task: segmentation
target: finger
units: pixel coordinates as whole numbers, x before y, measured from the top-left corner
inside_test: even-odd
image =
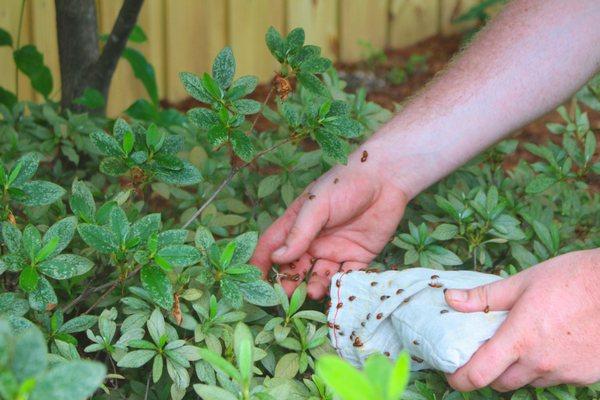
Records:
[[[275,251],[271,257],[272,261],[282,264],[291,262],[306,253],[311,243],[327,222],[329,215],[328,202],[317,198],[311,199],[312,194],[307,194],[308,200],[305,201],[300,209],[292,227],[289,231],[285,240],[285,244]]]
[[[340,236],[330,235],[321,233],[318,238],[312,242],[308,250],[309,253],[320,259],[325,259],[340,262],[340,263],[347,260],[352,260],[364,262],[369,262],[377,256],[355,242]]]
[[[298,260],[292,263],[284,265],[280,269],[280,283],[289,297],[305,278],[307,272],[310,268],[312,264],[311,261],[312,257],[306,253]]]
[[[327,294],[330,284],[332,275],[338,271],[340,267],[339,263],[321,259],[316,261],[315,265],[312,272],[312,275],[309,281],[307,291],[309,298],[316,300],[323,298]]]
[[[498,391],[503,392],[513,391],[529,384],[539,378],[539,374],[535,372],[532,368],[525,365],[519,362],[517,362],[512,365],[497,379],[491,384],[492,388]]]
[[[518,337],[516,331],[510,322],[510,316],[493,337],[478,350],[467,364],[448,377],[449,384],[458,391],[465,392],[471,391],[485,387],[489,385],[501,376],[511,365],[517,361],[519,356],[516,345]]]
[[[343,262],[341,266],[340,271],[348,273],[348,272],[358,270],[362,270],[367,268],[368,264],[366,263],[353,261],[349,261],[347,262]]]
[[[256,248],[250,263],[257,266],[263,271],[265,277],[272,265],[271,255],[275,250],[283,245],[286,237],[290,230],[305,199],[301,196],[293,202],[283,215],[276,220],[260,237]]]
[[[546,378],[539,378],[531,382],[531,386],[538,388],[543,388],[555,386],[564,383],[556,379]]]
[[[457,311],[466,312],[497,311],[510,310],[521,295],[525,286],[525,278],[520,274],[486,285],[481,286],[468,290],[448,289],[445,293],[446,302]]]

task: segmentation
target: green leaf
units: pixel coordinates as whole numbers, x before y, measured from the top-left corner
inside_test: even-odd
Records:
[[[127,47],[123,51],[121,55],[130,65],[133,71],[135,77],[139,79],[146,90],[153,104],[157,107],[159,101],[157,84],[155,71],[152,65],[141,52],[135,49]]]
[[[258,232],[247,232],[236,237],[232,242],[236,243],[235,244],[235,249],[230,264],[235,265],[246,263],[251,257],[257,244],[258,240]]]
[[[21,382],[42,372],[47,368],[47,351],[46,342],[43,335],[39,329],[35,328],[31,328],[24,331],[14,337],[14,352],[12,355],[12,364],[10,368],[18,381]]]
[[[127,217],[125,213],[119,206],[115,206],[110,210],[109,215],[109,228],[113,233],[116,240],[119,244],[123,243],[126,241],[130,228],[130,224]]]
[[[84,274],[90,270],[94,266],[93,262],[82,256],[71,254],[61,254],[53,258],[42,262],[38,265],[40,272],[55,279],[60,280],[67,279]]]
[[[355,138],[360,136],[362,129],[360,124],[356,121],[352,119],[345,117],[338,117],[333,120],[328,122],[325,124],[326,128],[345,138]]]
[[[408,383],[410,372],[410,358],[407,353],[403,352],[398,358],[392,370],[388,383],[387,394],[389,399],[399,399],[403,393]]]
[[[323,57],[314,57],[306,59],[300,65],[301,70],[310,73],[314,74],[319,73],[323,73],[329,69],[332,65],[331,60]]]
[[[217,386],[212,385],[198,384],[194,384],[193,387],[195,391],[202,399],[207,400],[238,400],[238,397],[234,395],[230,392]]]
[[[596,151],[597,144],[596,137],[594,132],[590,130],[587,134],[585,140],[584,149],[584,153],[585,161],[587,162],[592,159],[592,158]]]
[[[15,163],[11,172],[11,178],[9,178],[9,182],[11,182],[11,186],[15,187],[19,187],[34,176],[38,168],[41,157],[39,153],[27,153],[19,158]],[[20,166],[14,178],[12,175],[16,170],[17,166]]]
[[[376,392],[370,384],[366,377],[347,363],[338,357],[330,355],[325,355],[317,360],[316,367],[316,372],[334,392],[340,396],[344,400],[356,400],[373,399],[378,398]]]
[[[148,40],[147,36],[144,31],[139,25],[135,25],[129,36],[128,41],[135,43],[144,43]]]
[[[42,243],[46,245],[52,240],[56,239],[57,243],[52,252],[47,255],[47,259],[61,253],[66,248],[73,238],[77,224],[77,218],[73,216],[62,219],[54,224],[47,230],[42,239]]]
[[[19,101],[14,93],[7,90],[0,86],[0,104],[6,105],[5,106],[9,109],[13,109],[13,108],[16,104]]]
[[[13,57],[17,68],[29,78],[34,89],[45,97],[48,97],[52,91],[53,85],[52,75],[50,69],[44,65],[43,55],[40,53],[34,45],[26,45],[13,52]]]
[[[440,264],[450,266],[463,264],[462,260],[453,252],[444,248],[440,246],[435,245],[431,245],[427,247],[426,254],[432,259]]]
[[[305,39],[305,31],[301,28],[296,28],[291,31],[288,34],[285,41],[285,44],[288,52],[292,53],[297,51],[303,46]]]
[[[323,153],[340,163],[345,164],[347,163],[347,156],[345,148],[342,141],[334,135],[323,130],[317,130],[315,134],[315,139],[322,149]]]
[[[298,353],[289,353],[282,356],[278,361],[275,367],[274,374],[274,378],[283,378],[292,379],[298,374],[299,368],[299,357]]]
[[[212,67],[212,75],[215,80],[222,89],[227,89],[231,84],[233,80],[235,73],[236,65],[234,57],[232,51],[230,47],[225,47],[219,52],[214,61]]]
[[[147,242],[147,241],[151,234],[158,233],[161,225],[161,214],[157,213],[152,213],[154,214],[149,214],[141,218],[131,225],[130,238],[139,238],[141,242]]]
[[[155,124],[151,124],[148,128],[146,132],[146,145],[156,153],[161,148],[163,144],[165,139],[165,135]]]
[[[101,92],[95,89],[89,88],[85,88],[83,95],[75,99],[73,103],[84,106],[88,109],[92,110],[99,109],[104,107],[106,103],[104,97]]]
[[[20,251],[22,243],[22,234],[20,230],[14,225],[7,221],[3,221],[2,224],[2,238],[4,243],[8,249],[12,253],[17,253]]]
[[[270,26],[267,31],[265,38],[266,43],[268,48],[272,54],[279,62],[283,62],[285,55],[285,44],[284,40],[278,31],[274,27]]]
[[[218,101],[222,98],[223,94],[222,90],[215,80],[208,74],[204,73],[202,77],[202,85],[206,92],[210,95],[212,99]]]
[[[170,245],[160,249],[157,254],[164,259],[170,264],[175,267],[187,267],[198,263],[202,259],[202,255],[199,250],[194,247],[187,245]]]
[[[173,305],[173,289],[170,281],[166,275],[161,269],[151,265],[145,265],[141,270],[141,279],[142,285],[149,293],[153,301],[158,305],[166,309],[171,309]]]
[[[548,176],[543,175],[539,175],[529,182],[526,187],[526,192],[530,194],[535,194],[540,193],[544,191],[549,188],[557,182],[556,178]]]
[[[5,315],[22,316],[26,314],[29,310],[29,306],[28,302],[24,299],[20,297],[15,293],[11,292],[6,292],[1,294],[0,295],[0,315]]]
[[[124,134],[123,139],[122,148],[126,155],[130,154],[134,147],[135,141],[135,137],[133,133],[134,132],[128,131]]]
[[[237,381],[241,380],[241,376],[239,372],[231,363],[220,356],[209,350],[202,348],[198,350],[200,354],[202,359],[208,362],[214,368],[224,373],[233,379]]]
[[[305,282],[303,282],[295,289],[290,299],[288,315],[293,315],[297,312],[304,303],[306,298],[307,292],[307,286]]]
[[[104,380],[106,373],[106,369],[104,365],[97,362],[77,360],[60,363],[36,379],[36,384],[29,398],[31,400],[65,399],[74,400],[84,400],[90,397],[100,386]]]
[[[258,113],[261,108],[261,103],[257,101],[250,99],[241,99],[233,102],[233,105],[238,113],[245,115],[249,115]]]
[[[119,245],[114,233],[107,228],[102,226],[90,224],[80,224],[77,228],[79,234],[86,244],[92,247],[101,253],[108,254],[117,252],[119,248]]]
[[[185,72],[181,72],[179,75],[184,87],[188,94],[197,100],[204,103],[212,104],[214,100],[213,100],[208,92],[204,88],[202,84],[202,80],[197,76],[191,73]]]
[[[38,206],[44,206],[49,205],[59,200],[66,192],[62,187],[53,183],[46,181],[30,181],[24,183],[21,187],[26,197],[20,201],[24,205],[33,207]]]
[[[37,271],[34,267],[27,265],[21,272],[19,278],[19,285],[22,290],[26,292],[32,292],[37,289],[39,280],[39,275]]]
[[[258,187],[258,198],[262,198],[266,197],[274,192],[282,183],[282,179],[281,175],[274,174],[276,175],[270,175],[261,180]]]
[[[111,176],[117,177],[126,173],[130,170],[126,163],[122,158],[112,157],[107,157],[101,161],[100,166],[100,171],[105,174]]]
[[[304,71],[300,71],[297,75],[297,79],[301,86],[305,88],[309,91],[317,95],[322,96],[328,96],[328,92],[325,86],[322,81],[313,74]]]
[[[123,150],[117,140],[112,136],[103,131],[99,130],[93,132],[90,136],[91,141],[100,152],[105,155],[110,156],[121,157],[125,155]]]
[[[12,37],[9,32],[1,28],[0,29],[0,47],[5,46],[11,46],[11,48],[13,44]]]
[[[255,153],[255,149],[249,137],[243,132],[238,130],[234,130],[231,135],[231,140],[235,154],[243,160],[247,162],[251,161]]]
[[[122,358],[121,358],[117,364],[118,367],[123,368],[138,368],[144,365],[157,354],[155,350],[136,350],[128,353]]]
[[[226,95],[226,98],[233,101],[241,98],[248,95],[254,91],[258,83],[258,78],[255,76],[242,76],[233,82]]]
[[[188,161],[181,160],[182,168],[178,170],[172,170],[162,169],[157,171],[156,175],[158,179],[166,183],[177,186],[187,186],[196,184],[202,181],[202,175],[198,169]]]
[[[192,123],[193,123],[201,129],[208,130],[215,126],[220,124],[220,121],[216,113],[210,109],[198,107],[193,109],[189,110],[187,114]]]
[[[79,181],[74,181],[72,187],[72,194],[69,200],[72,212],[84,221],[89,223],[94,222],[95,219],[96,207],[93,196],[87,185],[83,182]]]
[[[273,287],[262,279],[250,282],[238,282],[237,287],[243,294],[244,297],[249,303],[264,307],[275,306],[279,304],[279,299]]]
[[[29,293],[29,303],[32,309],[39,311],[46,311],[51,309],[55,307],[58,301],[58,300],[53,288],[46,278],[40,275],[38,282],[37,288],[33,292]]]
[[[36,255],[41,247],[41,236],[39,231],[32,225],[27,225],[24,230],[22,240],[22,244],[25,254],[33,261]]]
[[[238,309],[242,307],[243,303],[243,298],[242,293],[239,286],[239,283],[234,281],[230,279],[222,279],[220,282],[220,286],[223,297],[233,308]]]
[[[247,326],[240,321],[236,326],[234,333],[234,351],[241,377],[244,382],[249,383],[252,376],[253,368],[253,348],[254,340],[252,334]]]
[[[91,315],[81,315],[66,322],[58,329],[57,333],[74,333],[83,332],[88,329],[95,325],[98,320],[98,317]]]
[[[431,236],[432,237],[437,240],[444,241],[452,239],[458,234],[458,227],[454,225],[445,223],[437,226]]]
[[[53,237],[53,238],[42,246],[35,256],[34,260],[36,263],[44,260],[48,258],[51,253],[53,253],[58,245],[59,239],[58,237]]]

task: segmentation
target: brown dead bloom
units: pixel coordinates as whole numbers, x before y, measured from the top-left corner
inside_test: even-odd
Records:
[[[172,314],[178,326],[180,326],[182,322],[182,313],[180,307],[179,294],[175,293],[177,294],[174,294],[174,303],[172,311]]]
[[[11,224],[16,226],[17,224],[15,216],[11,213],[13,212],[9,212],[8,216],[8,220]]]
[[[293,90],[293,88],[289,80],[281,75],[277,74],[274,79],[275,90],[277,94],[281,100],[286,100],[289,95]]]

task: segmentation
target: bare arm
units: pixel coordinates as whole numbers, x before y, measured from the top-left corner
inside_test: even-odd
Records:
[[[411,198],[464,163],[478,153],[513,131],[554,108],[584,84],[600,67],[600,2],[596,0],[514,0],[482,31],[475,40],[452,65],[417,96],[364,146],[384,174],[386,170],[393,170],[393,181]],[[356,163],[361,154],[355,154],[351,162]]]
[[[281,273],[295,278],[283,281],[284,286],[290,293],[312,268],[308,292],[311,297],[320,299],[326,293],[331,275],[338,270],[365,268],[384,247],[396,230],[407,201],[507,134],[555,107],[586,82],[600,66],[600,0],[514,0],[476,39],[449,68],[409,102],[401,112],[351,155],[347,166],[336,166],[311,185],[261,237],[252,262],[267,272],[273,263],[279,264]],[[365,149],[369,159],[360,162]]]

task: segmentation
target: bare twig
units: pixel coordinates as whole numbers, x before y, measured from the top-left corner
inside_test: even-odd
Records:
[[[182,229],[186,229],[192,222],[197,219],[206,208],[217,196],[231,181],[237,174],[240,170],[248,166],[264,155],[286,143],[287,143],[297,138],[299,136],[290,136],[282,141],[268,148],[257,153],[253,159],[245,163],[238,167],[232,167],[228,175],[215,190],[210,196],[190,218],[186,222],[182,227]]]

